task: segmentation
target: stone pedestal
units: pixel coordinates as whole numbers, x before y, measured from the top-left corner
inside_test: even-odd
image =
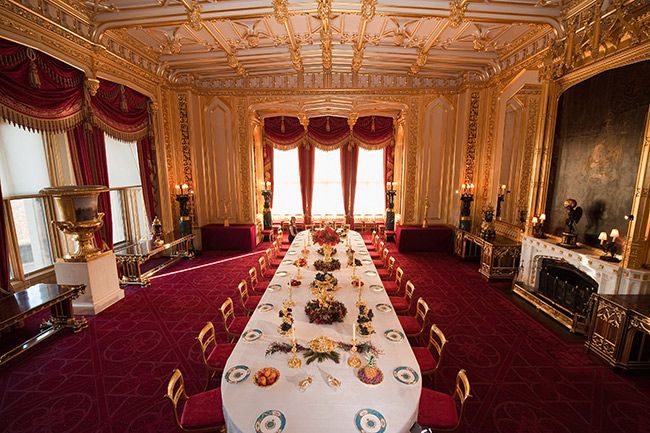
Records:
[[[120,288],[115,255],[111,250],[87,262],[58,262],[54,265],[57,284],[67,285],[86,284],[85,293],[72,302],[76,314],[87,315],[94,315],[99,313],[124,297],[124,291]]]

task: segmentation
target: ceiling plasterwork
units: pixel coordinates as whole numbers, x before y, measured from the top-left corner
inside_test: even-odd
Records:
[[[159,73],[179,84],[191,84],[205,88],[215,88],[224,83],[249,85],[258,81],[293,82],[308,88],[310,79],[324,77],[332,82],[355,81],[354,87],[362,87],[379,78],[397,83],[407,80],[446,86],[468,78],[484,79],[499,71],[507,55],[529,42],[546,35],[550,38],[562,33],[558,4],[538,5],[538,0],[492,0],[488,1],[458,0],[359,0],[349,1],[325,0],[305,1],[271,0],[89,0],[81,3],[92,13],[95,26],[92,38],[99,43],[111,38],[122,38],[132,44],[139,44],[141,51],[159,62]]]

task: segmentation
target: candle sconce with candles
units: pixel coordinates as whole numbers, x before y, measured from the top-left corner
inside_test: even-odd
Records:
[[[535,216],[531,219],[532,227],[532,233],[534,237],[542,239],[546,238],[546,235],[544,233],[544,223],[546,218],[546,214],[541,214],[539,217]]]
[[[192,233],[192,226],[190,214],[190,209],[188,205],[194,193],[193,191],[187,183],[174,186],[176,200],[179,204],[179,228],[181,236],[185,236]]]
[[[270,189],[271,183],[268,181],[264,181],[264,188],[262,191],[262,195],[264,199],[263,218],[263,224],[264,230],[272,230],[272,221],[271,204],[270,200],[271,200],[272,193]]]
[[[462,183],[460,191],[461,195],[460,199],[462,204],[461,206],[459,227],[461,230],[470,231],[471,227],[471,204],[474,199],[474,193],[475,185],[472,183]]]
[[[502,207],[505,200],[505,196],[507,192],[508,194],[507,188],[505,184],[504,184],[499,187],[498,194],[497,202],[496,215],[496,219],[501,220]]]
[[[600,241],[601,248],[605,253],[605,255],[600,256],[600,260],[617,263],[621,261],[615,256],[618,252],[618,248],[617,241],[620,237],[619,230],[617,229],[612,229],[610,233],[611,240],[609,240],[606,232],[601,232],[598,238]]]
[[[397,192],[394,188],[396,183],[391,181],[392,182],[387,182],[387,188],[386,192],[387,200],[388,205],[386,211],[386,222],[385,226],[387,231],[395,231],[395,223],[394,200]]]

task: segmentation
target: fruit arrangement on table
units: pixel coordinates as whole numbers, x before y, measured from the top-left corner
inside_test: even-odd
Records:
[[[383,380],[384,376],[382,370],[376,366],[376,358],[373,356],[369,356],[367,365],[358,369],[357,374],[357,378],[362,382],[369,385],[375,385],[380,384]]]
[[[300,257],[300,258],[296,260],[293,262],[294,266],[299,267],[306,267],[308,263],[306,258],[304,257]]]
[[[351,281],[351,283],[353,287],[360,287],[364,285],[364,282],[357,277],[353,277]]]
[[[290,285],[294,287],[300,286],[301,285],[301,281],[296,279],[291,279],[290,281]]]
[[[331,259],[331,261],[321,260],[316,260],[314,263],[314,268],[319,271],[329,272],[341,269],[341,262],[337,259]]]
[[[271,386],[277,382],[280,376],[280,372],[276,369],[272,367],[267,367],[261,369],[257,371],[253,377],[253,380],[256,385],[260,387],[267,387]]]

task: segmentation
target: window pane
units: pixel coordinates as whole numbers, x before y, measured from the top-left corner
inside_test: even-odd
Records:
[[[105,140],[107,160],[109,183],[109,188],[115,188],[131,186],[139,186],[141,183],[136,142],[125,142],[117,140],[105,134]]]
[[[273,164],[273,177],[274,181],[273,190],[273,216],[277,219],[282,219],[287,216],[302,215],[302,199],[300,187],[298,153],[298,149],[294,149],[285,151],[274,149]]]
[[[16,234],[19,246],[20,255],[24,273],[30,273],[52,265],[52,256],[47,229],[47,224],[42,199],[38,198],[32,198],[28,199],[22,199],[10,200]]]
[[[137,214],[137,222],[139,229],[139,238],[142,239],[148,238],[150,233],[148,220],[144,203],[142,188],[135,188],[134,192],[135,194],[135,198]]]
[[[383,214],[385,202],[384,195],[384,177],[383,168],[384,152],[379,150],[367,150],[359,147],[356,191],[355,196],[355,215],[369,215]]]
[[[45,148],[41,134],[23,129],[5,122],[0,122],[0,180],[5,197],[20,195],[37,194],[42,188],[50,186],[46,157]],[[27,169],[30,175],[24,175]]]
[[[340,155],[340,150],[326,151],[315,149],[314,185],[312,211],[312,215],[316,216],[323,215],[327,215],[344,214],[343,197],[341,176]]]
[[[126,240],[125,232],[123,208],[122,196],[121,191],[117,190],[111,190],[110,194],[112,217],[113,244],[117,244]]]

